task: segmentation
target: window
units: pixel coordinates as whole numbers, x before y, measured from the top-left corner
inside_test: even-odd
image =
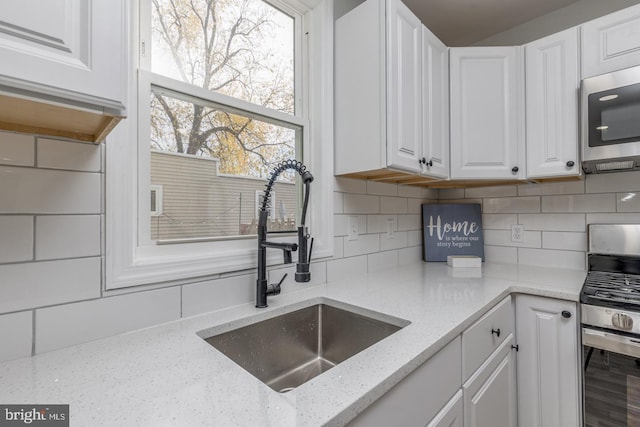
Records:
[[[315,238],[314,255],[319,257],[332,254],[332,181],[332,0],[140,0],[132,5],[134,45],[128,108],[130,117],[114,130],[107,149],[107,236],[106,289],[186,279],[253,267],[256,255],[254,228],[256,195],[261,191],[274,165],[282,160],[295,158],[304,162],[315,176],[307,221]],[[277,201],[271,208],[270,227],[295,229],[301,196],[298,176],[289,172],[276,182]],[[271,253],[268,263],[282,262],[280,254]]]
[[[262,0],[148,0],[150,8],[150,42],[148,58],[144,65],[149,66],[151,84],[140,88],[142,98],[148,99],[149,106],[139,118],[150,122],[149,135],[140,135],[141,149],[151,150],[149,165],[141,164],[140,173],[149,173],[151,186],[160,185],[164,188],[164,213],[151,219],[150,234],[141,236],[142,241],[161,243],[183,243],[191,239],[239,238],[255,232],[258,217],[249,207],[252,194],[264,184],[254,178],[266,179],[274,165],[283,160],[302,157],[302,137],[305,121],[295,120],[295,87],[296,75],[294,41],[302,36],[295,28],[296,15],[290,15]],[[292,184],[289,192],[299,191],[294,174],[284,174],[280,180]],[[229,103],[236,99],[246,102],[242,110]],[[269,226],[280,229],[282,223],[270,222]]]

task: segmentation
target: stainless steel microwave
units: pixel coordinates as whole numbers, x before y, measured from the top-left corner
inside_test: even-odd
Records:
[[[592,173],[613,172],[627,170],[640,170],[640,66],[638,66],[582,80],[581,97],[581,121],[582,125],[581,140],[582,167],[586,174]]]

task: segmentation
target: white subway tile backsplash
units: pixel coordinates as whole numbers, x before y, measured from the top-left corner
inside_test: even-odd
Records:
[[[388,225],[390,222],[393,231],[398,231],[398,215],[367,215],[367,220],[366,227],[367,233],[386,233]]]
[[[380,235],[380,250],[385,251],[396,249],[404,248],[408,246],[408,239],[407,232],[402,231],[393,233],[392,237],[387,237],[386,233]]]
[[[507,230],[484,230],[484,241],[485,245],[494,246],[502,246],[525,247],[538,248],[542,247],[542,243],[541,232],[537,231],[524,231],[524,242],[513,242],[511,239],[511,229]]]
[[[99,257],[30,263],[0,265],[0,277],[4,278],[0,285],[0,291],[8,298],[0,301],[0,313],[15,310],[45,306],[99,297],[100,291],[101,261]]]
[[[423,188],[422,198],[424,199],[428,199],[437,201],[439,198],[439,194],[440,190],[435,188]]]
[[[482,217],[482,225],[483,229],[510,229],[511,225],[518,224],[518,214],[483,214]]]
[[[395,184],[373,181],[366,181],[367,187],[367,194],[390,196],[398,196],[398,186]]]
[[[506,198],[487,198],[483,199],[483,213],[535,213],[540,212],[540,197],[508,197]]]
[[[399,264],[399,256],[398,251],[392,250],[390,251],[385,251],[372,254],[368,255],[368,269],[369,273],[397,267]]]
[[[485,258],[485,262],[497,263],[510,264],[518,264],[518,249],[514,247],[498,246],[493,246],[485,245],[484,252]]]
[[[420,230],[422,227],[422,215],[398,215],[398,230],[403,231]]]
[[[586,231],[585,214],[557,214],[522,214],[518,215],[520,224],[524,225],[526,230],[559,231]]]
[[[0,313],[9,312],[100,297],[101,275],[101,262],[99,257],[53,261],[0,265],[0,296]]]
[[[335,237],[333,241],[333,246],[334,250],[333,257],[334,259],[343,258],[344,256],[344,238],[342,237]]]
[[[175,320],[180,319],[180,287],[171,287],[162,289],[123,295],[36,310],[36,353],[41,353],[61,348]]]
[[[602,193],[625,192],[629,192],[640,191],[640,171],[628,171],[630,172],[616,173],[606,173],[602,174],[588,175],[586,179],[586,193]]]
[[[499,197],[511,197],[517,195],[517,191],[516,186],[494,186],[490,187],[479,187],[469,188],[465,189],[464,194],[464,198],[476,198]]]
[[[398,197],[380,196],[380,213],[387,214],[406,214],[408,211],[408,203],[406,198]]]
[[[410,214],[421,214],[422,210],[422,204],[426,202],[422,199],[415,199],[409,198],[408,200],[407,198],[408,208],[407,213]]]
[[[358,229],[358,234],[363,234],[367,233],[368,227],[368,215],[334,215],[334,236],[344,236],[348,235],[348,225],[351,218],[356,218],[351,221],[356,221]]]
[[[584,232],[542,232],[542,247],[546,249],[555,249],[587,252],[587,234]]]
[[[457,199],[464,199],[465,195],[465,189],[461,188],[458,188],[454,189],[440,189],[438,195],[438,199],[440,200]]]
[[[334,186],[334,191],[346,193],[353,193],[366,194],[366,182],[368,181],[355,179],[339,177],[335,177]]]
[[[422,246],[423,242],[423,234],[422,230],[415,230],[413,231],[407,231],[407,244],[409,247],[414,246]]]
[[[519,264],[549,267],[564,268],[578,270],[584,270],[585,266],[586,254],[583,252],[560,250],[519,248],[518,260]]]
[[[367,234],[363,235],[360,235],[357,240],[352,240],[344,239],[344,257],[351,257],[359,255],[367,254],[380,251],[380,234]]]
[[[32,332],[33,328],[32,323],[32,311],[28,311],[4,315],[0,315],[0,341],[3,345],[0,345],[0,362],[11,360],[22,357],[30,356],[32,352]]]
[[[33,216],[0,216],[0,263],[28,261],[33,259]]]
[[[380,213],[380,196],[357,194],[344,194],[344,214],[376,214]]]
[[[43,168],[48,168],[70,170],[93,172],[99,172],[101,169],[101,149],[100,145],[93,144],[72,142],[42,138],[38,138],[37,143],[37,166]]]
[[[0,132],[0,164],[6,165],[23,166],[34,166],[35,152],[35,139],[33,136],[6,132]]]
[[[365,255],[355,257],[345,258],[327,261],[327,281],[330,282],[351,277],[365,274],[367,271],[367,256]]]
[[[15,167],[0,167],[0,198],[3,202],[0,206],[0,213],[55,214],[101,214],[101,177],[99,173],[74,172]]]
[[[342,214],[344,211],[344,193],[334,192],[334,198],[333,196],[334,206],[334,213],[337,214]]]
[[[483,200],[484,199],[449,199],[445,200],[441,200],[437,203],[442,204],[479,204],[482,208]]]
[[[402,197],[422,199],[423,197],[423,188],[414,186],[404,185],[398,185],[398,196]]]
[[[615,202],[615,194],[611,193],[607,194],[569,195],[549,196],[542,196],[542,212],[553,212],[557,213],[566,212],[615,212],[616,203]]]
[[[548,183],[536,184],[535,183],[520,185],[517,187],[519,196],[551,195],[568,194],[584,194],[585,184],[583,180],[579,180],[577,181],[572,181]]]
[[[630,192],[626,193],[616,193],[616,208],[617,212],[640,212],[640,192]]]
[[[100,240],[101,234],[100,215],[52,215],[36,217],[36,260],[63,258],[98,256],[101,252]]]
[[[255,299],[256,285],[257,274],[249,274],[201,282],[182,286],[182,305],[181,309],[182,317],[187,317],[232,306],[249,302]]]

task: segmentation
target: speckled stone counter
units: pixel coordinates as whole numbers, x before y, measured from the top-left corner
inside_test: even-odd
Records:
[[[480,275],[473,271],[453,269],[442,263],[420,263],[361,277],[350,278],[270,298],[268,309],[258,310],[247,304],[40,355],[0,364],[0,404],[23,403],[70,404],[71,426],[337,426],[345,424],[460,333],[505,296],[511,293],[524,293],[576,301],[586,273],[578,271],[496,264],[484,264]],[[261,319],[289,311],[292,307],[312,298],[328,298],[411,321],[410,325],[290,392],[283,394],[275,392],[224,356],[195,334],[199,331],[216,326],[234,323],[250,317]]]

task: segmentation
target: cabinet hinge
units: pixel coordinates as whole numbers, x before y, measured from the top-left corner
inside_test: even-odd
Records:
[[[519,345],[512,345],[511,348],[516,350],[517,353],[519,350]]]

